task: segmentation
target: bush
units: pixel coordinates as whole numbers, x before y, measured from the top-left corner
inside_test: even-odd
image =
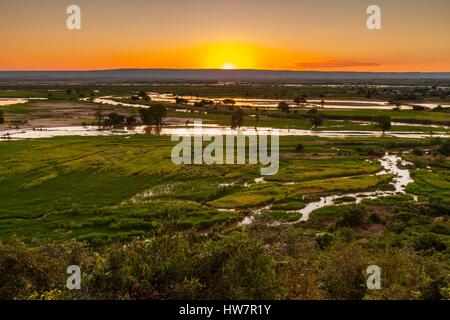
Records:
[[[426,233],[421,235],[414,241],[414,245],[417,250],[426,250],[433,249],[437,251],[443,251],[447,249],[447,246],[446,244],[443,240],[442,241],[438,235],[431,233]]]
[[[315,128],[320,127],[323,123],[323,118],[321,114],[319,113],[315,114],[310,118],[310,121],[313,127]]]
[[[283,112],[288,113],[290,109],[290,107],[288,103],[284,102],[279,102],[279,105],[278,103],[277,109],[278,109]]]
[[[372,213],[371,215],[370,213],[369,219],[372,223],[379,224],[383,223],[382,222],[382,220],[380,216],[376,213]]]
[[[422,111],[426,110],[426,107],[419,105],[413,105],[412,107],[414,111]]]
[[[392,230],[396,233],[398,234],[402,232],[406,229],[406,225],[405,223],[400,221],[397,221],[392,224]]]
[[[437,151],[441,154],[445,156],[450,156],[450,142],[446,142],[444,143],[439,147]]]
[[[78,265],[83,268],[89,264],[91,255],[87,254],[87,248],[82,244],[73,242],[57,245],[47,244],[36,247],[32,247],[28,246],[15,237],[13,237],[11,243],[7,245],[0,243],[0,300],[24,299],[45,297],[62,298],[57,294],[65,289],[67,275],[66,271],[68,266],[74,264]]]
[[[295,152],[300,153],[304,150],[304,147],[302,143],[298,143],[295,149]]]
[[[441,222],[436,222],[431,226],[430,231],[437,234],[448,235],[450,235],[450,230],[448,226],[445,223]]]
[[[320,234],[316,236],[316,242],[321,250],[326,248],[333,242],[334,238],[333,234],[327,233],[323,233],[325,234]]]
[[[348,209],[348,210],[344,212],[343,217],[337,224],[338,227],[354,227],[358,226],[362,224],[364,220],[364,210],[360,207],[353,206]]]
[[[366,284],[365,271],[367,267],[366,263],[364,262],[362,250],[354,246],[338,244],[337,246],[330,247],[324,254],[322,258],[322,266],[320,272],[320,277],[326,297],[330,299],[347,300],[358,300],[363,298],[367,289]]]
[[[367,155],[369,156],[373,156],[380,157],[384,155],[384,151],[375,149],[370,149],[367,151]]]

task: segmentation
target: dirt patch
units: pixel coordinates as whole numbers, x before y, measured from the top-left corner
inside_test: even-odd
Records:
[[[295,191],[295,192],[302,195],[307,194],[313,194],[323,192],[323,189],[319,188],[301,188],[296,190]]]
[[[386,229],[386,226],[382,224],[365,224],[355,228],[355,230],[362,238],[363,239],[367,239],[374,235],[383,233]]]
[[[5,120],[10,123],[3,124],[0,129],[15,129],[17,128],[26,129],[42,127],[56,127],[71,126],[85,124],[89,125],[96,123],[96,115],[99,105],[94,103],[78,101],[70,102],[40,102],[30,103],[22,106],[28,110],[24,112],[17,112],[5,111]],[[114,106],[102,105],[101,110],[104,115],[115,112],[126,116],[138,114],[136,112],[131,112]],[[14,122],[20,122],[17,126]]]

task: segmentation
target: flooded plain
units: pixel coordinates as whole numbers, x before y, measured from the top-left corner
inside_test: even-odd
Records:
[[[325,207],[354,203],[359,204],[365,199],[373,199],[400,194],[405,194],[406,186],[414,182],[408,169],[399,167],[403,167],[410,164],[403,160],[397,155],[386,153],[379,161],[383,168],[377,175],[392,174],[394,177],[390,184],[393,186],[392,190],[379,190],[367,192],[360,192],[344,194],[338,194],[321,197],[320,200],[309,203],[303,208],[299,210],[295,210],[287,211],[287,213],[296,213],[300,214],[300,218],[298,220],[289,222],[275,222],[271,224],[272,226],[285,225],[292,225],[309,219],[311,213],[316,210]],[[258,215],[271,210],[271,205],[269,205],[264,207],[253,210],[251,215],[246,217],[237,224],[240,227],[253,223]],[[336,199],[353,199],[350,201],[345,201],[336,203]],[[413,195],[413,199],[417,201],[417,197]]]
[[[31,100],[46,100],[46,98],[0,98],[0,106],[7,106],[11,105],[22,104],[26,103]]]
[[[234,131],[228,127],[211,124],[203,124],[201,131],[192,124],[183,127],[177,126],[164,126],[159,128],[147,126],[142,126],[118,128],[104,128],[96,126],[78,126],[56,127],[21,129],[12,129],[0,130],[0,141],[10,140],[33,139],[48,138],[64,136],[97,136],[120,135],[151,134],[149,135],[177,135],[184,136],[207,135],[266,135],[289,136],[311,136],[328,138],[380,137],[384,135],[378,131],[356,131],[344,130],[340,131],[318,130],[288,129],[279,129],[268,127],[242,127]],[[422,139],[431,137],[429,133],[422,132],[391,131],[384,136],[390,137]],[[450,136],[447,132],[442,132],[434,131],[433,137],[449,138]]]
[[[371,109],[376,110],[393,110],[396,106],[386,101],[350,100],[319,100],[315,99],[311,100],[306,100],[306,102],[298,104],[285,99],[264,99],[242,98],[229,97],[217,98],[193,96],[178,96],[171,94],[165,94],[150,92],[148,94],[152,102],[161,102],[175,104],[177,98],[187,99],[188,105],[192,105],[203,100],[212,101],[217,105],[240,107],[247,107],[263,109],[276,109],[281,101],[289,104],[291,108],[301,107],[331,109],[352,109],[367,110]],[[92,101],[96,103],[106,104],[116,106],[121,106],[141,108],[148,108],[147,105],[128,103],[115,100],[122,99],[125,97],[106,96],[93,99]],[[423,104],[416,104],[428,108],[433,108],[438,106],[438,104],[428,103]],[[412,105],[404,104],[399,106],[401,109],[408,110],[413,109]],[[224,101],[227,100],[233,100],[235,104],[227,105]],[[84,98],[83,101],[89,101],[89,98]],[[441,105],[444,107],[450,107],[450,105]]]

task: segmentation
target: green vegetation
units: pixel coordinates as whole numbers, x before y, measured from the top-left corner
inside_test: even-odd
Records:
[[[391,118],[388,116],[380,116],[376,118],[377,126],[382,130],[383,134],[384,135],[386,131],[391,129],[392,125],[391,124]]]
[[[277,107],[281,112],[289,113],[288,112],[290,111],[290,107],[288,103],[284,102],[280,102]]]
[[[276,175],[261,178],[259,165],[174,165],[171,160],[172,143],[170,136],[147,135],[72,137],[0,142],[0,299],[450,299],[450,207],[449,140],[429,137],[422,139],[395,138],[388,135],[377,138],[323,138],[308,136],[280,136],[280,169]],[[318,86],[290,87],[275,85],[190,86],[177,84],[146,86],[62,86],[53,91],[46,87],[23,87],[23,91],[0,91],[2,96],[53,97],[48,101],[31,102],[21,105],[2,107],[8,126],[15,121],[64,121],[94,123],[111,127],[137,124],[141,118],[145,124],[160,126],[166,116],[182,124],[195,118],[226,126],[258,126],[291,129],[309,129],[316,116],[321,118],[320,130],[379,130],[375,124],[355,123],[348,120],[373,121],[383,115],[396,130],[427,132],[431,126],[398,126],[391,123],[405,118],[410,123],[447,123],[450,117],[445,111],[409,110],[310,110],[300,108],[305,99],[337,97],[355,99],[365,96],[387,99],[394,91],[357,86]],[[152,102],[148,91],[171,92],[180,95],[198,95],[214,97],[263,97],[295,101],[299,108],[265,111],[231,107],[236,100],[224,101],[225,107],[216,107],[206,99],[186,112],[175,112],[173,106]],[[367,198],[358,204],[350,193],[394,189],[390,183],[394,176],[383,172],[379,160],[386,152],[396,153],[411,164],[406,165],[415,181],[406,187],[406,193],[372,199]],[[109,106],[76,100],[80,95],[95,97],[111,94],[126,97],[124,101],[149,105],[148,109]],[[82,290],[68,291],[65,286],[67,265],[82,266]],[[366,267],[375,264],[382,268],[382,290],[366,290]],[[329,195],[337,195],[334,205],[314,210],[307,221],[298,222],[302,217],[301,210],[311,203]],[[397,100],[430,98],[437,89],[405,89]],[[251,215],[253,223],[241,227],[239,222]]]
[[[310,118],[311,124],[314,127],[312,128],[317,128],[321,126],[323,123],[323,117],[320,113],[316,113]]]
[[[153,125],[160,126],[163,124],[163,120],[166,116],[167,112],[165,106],[161,104],[155,104],[157,105],[153,105],[150,107],[145,109],[143,108],[139,108],[139,112],[142,120],[144,124],[149,125]]]
[[[231,128],[234,129],[240,128],[243,124],[244,120],[244,113],[239,107],[233,114],[231,118]]]

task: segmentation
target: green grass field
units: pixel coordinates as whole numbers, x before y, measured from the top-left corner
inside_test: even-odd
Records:
[[[162,227],[180,230],[192,231],[219,227],[239,220],[249,209],[272,203],[278,206],[278,211],[289,210],[303,206],[305,202],[312,201],[320,195],[371,190],[390,181],[390,175],[372,175],[381,169],[377,161],[366,161],[366,152],[375,148],[381,149],[387,146],[385,139],[367,139],[363,141],[348,139],[323,139],[286,137],[281,140],[281,162],[278,174],[266,177],[267,183],[255,184],[253,180],[259,176],[259,167],[255,165],[223,165],[219,166],[197,165],[175,166],[169,158],[173,144],[168,137],[146,136],[127,137],[98,137],[94,138],[72,137],[6,142],[0,144],[0,237],[6,239],[15,233],[30,240],[38,238],[71,239],[87,239],[93,242],[127,238],[151,234]],[[419,194],[434,194],[438,189],[442,196],[448,195],[448,176],[424,175],[424,171],[418,170],[413,174],[417,182],[409,187],[412,192]],[[298,155],[292,151],[300,140],[305,146],[304,152]],[[217,211],[222,208],[237,209],[237,211]],[[234,183],[226,188],[222,183]],[[386,141],[402,141],[398,139],[386,139]],[[285,219],[281,213],[275,215]],[[341,150],[338,155],[336,148]]]
[[[99,137],[72,137],[0,142],[0,269],[4,270],[0,280],[0,299],[275,299],[448,299],[450,295],[449,261],[450,235],[449,213],[450,165],[447,140],[429,137],[422,139],[395,138],[391,136],[367,138],[323,138],[308,136],[286,136],[280,138],[280,168],[277,174],[261,178],[259,165],[174,165],[171,160],[172,142],[169,136],[131,135]],[[97,104],[76,101],[77,95],[58,88],[51,100],[4,107],[6,119],[65,119],[92,122]],[[378,160],[387,152],[394,153],[412,163],[407,166],[414,181],[406,187],[407,193],[374,199],[365,199],[357,205],[347,194],[378,190],[392,190],[392,174],[379,173],[382,168]],[[235,93],[252,96],[285,97],[308,89],[256,88],[240,85],[227,88],[161,85],[154,89],[217,95]],[[334,117],[371,117],[388,113],[397,121],[408,118],[413,121],[424,119],[439,123],[448,120],[447,113],[406,111],[330,111],[323,111]],[[305,109],[294,114],[268,113],[257,122],[246,116],[244,126],[310,129]],[[67,265],[79,264],[83,271],[83,290],[70,291],[65,287]],[[299,210],[329,194],[340,196],[333,206],[326,206],[312,212],[307,221],[291,224],[302,218]],[[382,290],[365,290],[365,269],[374,263],[383,269]],[[318,130],[378,130],[375,126],[326,119]],[[214,123],[229,126],[230,114],[210,114],[169,112],[168,116],[183,119],[196,117]],[[93,95],[128,94],[139,86],[86,86],[77,88],[84,94],[98,88],[102,91]],[[20,96],[47,94],[44,88],[28,88],[13,94]],[[112,108],[103,106],[103,112],[138,113],[135,108]],[[430,127],[394,126],[392,130],[427,131]],[[239,223],[248,216],[254,217],[251,224],[240,228]],[[348,98],[358,98],[347,91]]]

